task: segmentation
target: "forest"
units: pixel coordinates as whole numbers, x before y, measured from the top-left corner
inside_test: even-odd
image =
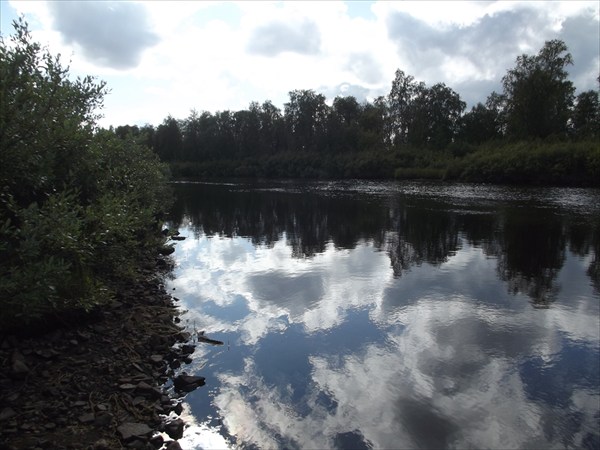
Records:
[[[546,42],[536,55],[518,55],[514,66],[502,77],[502,93],[493,92],[469,111],[458,93],[442,82],[428,86],[398,68],[388,95],[361,102],[351,96],[334,98],[330,107],[325,96],[312,90],[292,90],[282,112],[271,101],[253,102],[245,110],[208,112],[192,110],[187,118],[179,119],[169,116],[158,126],[119,126],[112,130],[121,138],[133,138],[152,148],[162,161],[168,162],[175,178],[251,177],[336,178],[425,178],[503,183],[522,183],[593,186],[600,184],[600,103],[598,89],[577,94],[567,70],[574,62],[564,41],[552,40]]]

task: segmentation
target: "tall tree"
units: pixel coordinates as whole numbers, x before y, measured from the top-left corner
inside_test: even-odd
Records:
[[[459,130],[460,123],[460,119],[466,107],[466,103],[461,100],[459,94],[447,86],[443,83],[437,83],[429,89],[429,94],[430,116],[431,120],[430,125],[430,135],[429,140],[431,145],[436,148],[444,148],[454,140]]]
[[[286,125],[291,148],[298,150],[308,150],[313,151],[320,147],[318,144],[323,142],[325,135],[325,128],[327,116],[329,108],[325,102],[325,96],[316,93],[312,90],[294,90],[289,93],[290,101],[284,105]]]
[[[596,137],[600,136],[600,110],[599,91],[590,90],[581,93],[577,96],[574,109],[573,108],[572,121],[573,131],[577,137]]]
[[[169,115],[157,129],[155,135],[155,151],[163,161],[167,161],[180,160],[182,156],[183,143],[181,130],[178,122],[176,119]]]
[[[271,154],[284,150],[284,134],[285,134],[283,117],[280,109],[273,105],[272,101],[268,100],[261,105],[259,113],[260,121],[260,145],[264,153]]]
[[[357,151],[357,140],[359,132],[359,120],[361,113],[361,107],[356,98],[352,96],[344,97],[337,96],[333,101],[332,107],[327,126],[328,136],[328,146],[332,151]]]
[[[479,103],[471,109],[471,111],[463,115],[460,122],[459,138],[461,141],[473,144],[478,144],[502,138],[504,134],[505,124],[504,118],[505,98],[503,95],[499,94],[494,91],[487,98],[485,104]]]
[[[251,102],[247,110],[242,110],[234,112],[234,120],[235,124],[234,135],[237,155],[238,153],[239,157],[256,156],[260,150],[260,105],[256,102]]]
[[[201,126],[200,117],[197,111],[193,109],[188,117],[181,122],[182,142],[182,159],[188,161],[198,160],[198,156],[201,145]]]
[[[217,112],[216,115],[217,134],[215,151],[218,155],[230,158],[234,156],[236,151],[235,140],[235,123],[234,114],[228,110]]]
[[[414,109],[416,99],[419,97],[419,92],[425,88],[424,83],[417,83],[413,76],[405,74],[402,70],[398,69],[395,74],[390,93],[387,98],[389,116],[387,122],[389,129],[387,130],[388,140],[392,145],[400,145],[408,143],[409,130],[413,121],[415,112]]]
[[[560,40],[552,40],[546,42],[538,54],[534,56],[524,55],[519,56],[516,61],[516,67],[508,71],[502,80],[506,102],[507,124],[507,131],[510,136],[518,138],[543,138],[553,134],[563,134],[567,132],[567,126],[574,95],[574,88],[572,82],[568,80],[567,66],[573,64],[573,60],[564,42]]]
[[[364,102],[361,106],[361,114],[359,118],[360,129],[360,133],[358,137],[358,150],[378,150],[384,148],[386,144],[385,135],[386,128],[387,108],[385,97],[381,96],[372,101],[374,103]]]

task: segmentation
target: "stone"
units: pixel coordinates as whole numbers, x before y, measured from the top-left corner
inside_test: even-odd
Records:
[[[183,404],[180,402],[173,407],[173,412],[178,415],[181,415],[183,411]]]
[[[170,437],[175,440],[180,439],[183,435],[184,423],[182,419],[177,418],[177,419],[171,421],[164,425],[164,432]]]
[[[193,353],[195,349],[195,345],[191,344],[185,344],[181,346],[181,352],[185,355],[191,354]]]
[[[108,441],[104,439],[100,439],[93,444],[92,449],[93,450],[112,450],[112,446],[111,445]]]
[[[138,438],[143,438],[151,434],[153,430],[147,425],[142,423],[129,422],[121,425],[117,428],[118,433],[124,441],[127,441]]]
[[[161,397],[162,393],[159,389],[154,387],[143,381],[141,381],[137,384],[136,389],[144,395],[157,399]]]
[[[173,246],[169,246],[167,245],[160,248],[159,253],[165,256],[169,255],[173,253],[174,253],[175,249]]]
[[[112,413],[104,412],[97,415],[95,421],[94,419],[94,424],[96,427],[103,428],[109,427],[112,423],[113,417]]]
[[[159,433],[151,438],[150,438],[149,442],[154,448],[159,449],[163,446],[164,440],[164,439]]]
[[[180,445],[177,441],[170,441],[166,443],[166,450],[182,450],[181,446]]]
[[[25,364],[23,356],[19,352],[15,352],[12,357],[11,370],[11,376],[15,379],[23,379],[27,376],[30,371],[29,367]]]
[[[185,371],[179,375],[173,380],[175,389],[181,391],[190,392],[201,386],[205,385],[205,378],[200,376],[194,376],[188,375]]]
[[[155,354],[150,356],[150,360],[154,363],[161,363],[163,362],[163,358],[161,355],[157,355]]]
[[[0,411],[0,422],[3,421],[7,420],[15,416],[17,414],[16,413],[12,408],[8,407],[7,407]]]
[[[79,422],[83,423],[81,424],[86,424],[94,422],[95,418],[95,417],[94,413],[86,413],[78,417]]]
[[[172,236],[171,239],[177,241],[182,241],[186,239],[186,237],[184,236]]]

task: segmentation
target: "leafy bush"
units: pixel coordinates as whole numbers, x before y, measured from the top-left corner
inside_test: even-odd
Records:
[[[96,128],[97,110],[106,92],[103,83],[97,83],[90,77],[74,80],[68,79],[68,69],[61,66],[59,59],[32,41],[25,23],[14,22],[15,33],[7,43],[3,36],[0,41],[0,181],[0,308],[2,312],[0,327],[15,326],[67,311],[91,309],[110,298],[108,286],[115,277],[131,276],[142,254],[158,244],[159,218],[170,200],[166,185],[167,169],[150,150],[129,139],[120,139],[113,132]]]
[[[469,181],[476,181],[500,183],[545,184],[555,184],[593,186],[600,186],[600,146],[594,141],[580,142],[570,142],[522,141],[491,148],[484,146],[474,153],[468,155],[460,161],[453,164],[450,171],[454,177]]]

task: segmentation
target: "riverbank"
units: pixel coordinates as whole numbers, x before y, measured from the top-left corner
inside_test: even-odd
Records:
[[[476,146],[457,143],[444,150],[435,151],[430,149],[407,148],[335,154],[304,151],[300,152],[289,152],[252,158],[210,159],[199,161],[169,161],[173,179],[243,178],[300,179],[423,179],[515,185],[526,185],[596,187],[600,186],[600,147],[594,140],[573,142],[547,141],[492,142]]]
[[[165,387],[182,363],[190,361],[194,347],[186,343],[190,337],[179,324],[176,300],[165,290],[163,282],[168,273],[168,260],[162,257],[147,262],[139,270],[137,281],[122,281],[113,287],[116,294],[112,302],[91,314],[51,331],[35,336],[0,335],[0,449],[40,448],[51,449],[179,448],[176,440],[182,435],[184,423],[177,416],[181,411],[179,394]],[[202,378],[193,378],[182,392],[203,384]]]

